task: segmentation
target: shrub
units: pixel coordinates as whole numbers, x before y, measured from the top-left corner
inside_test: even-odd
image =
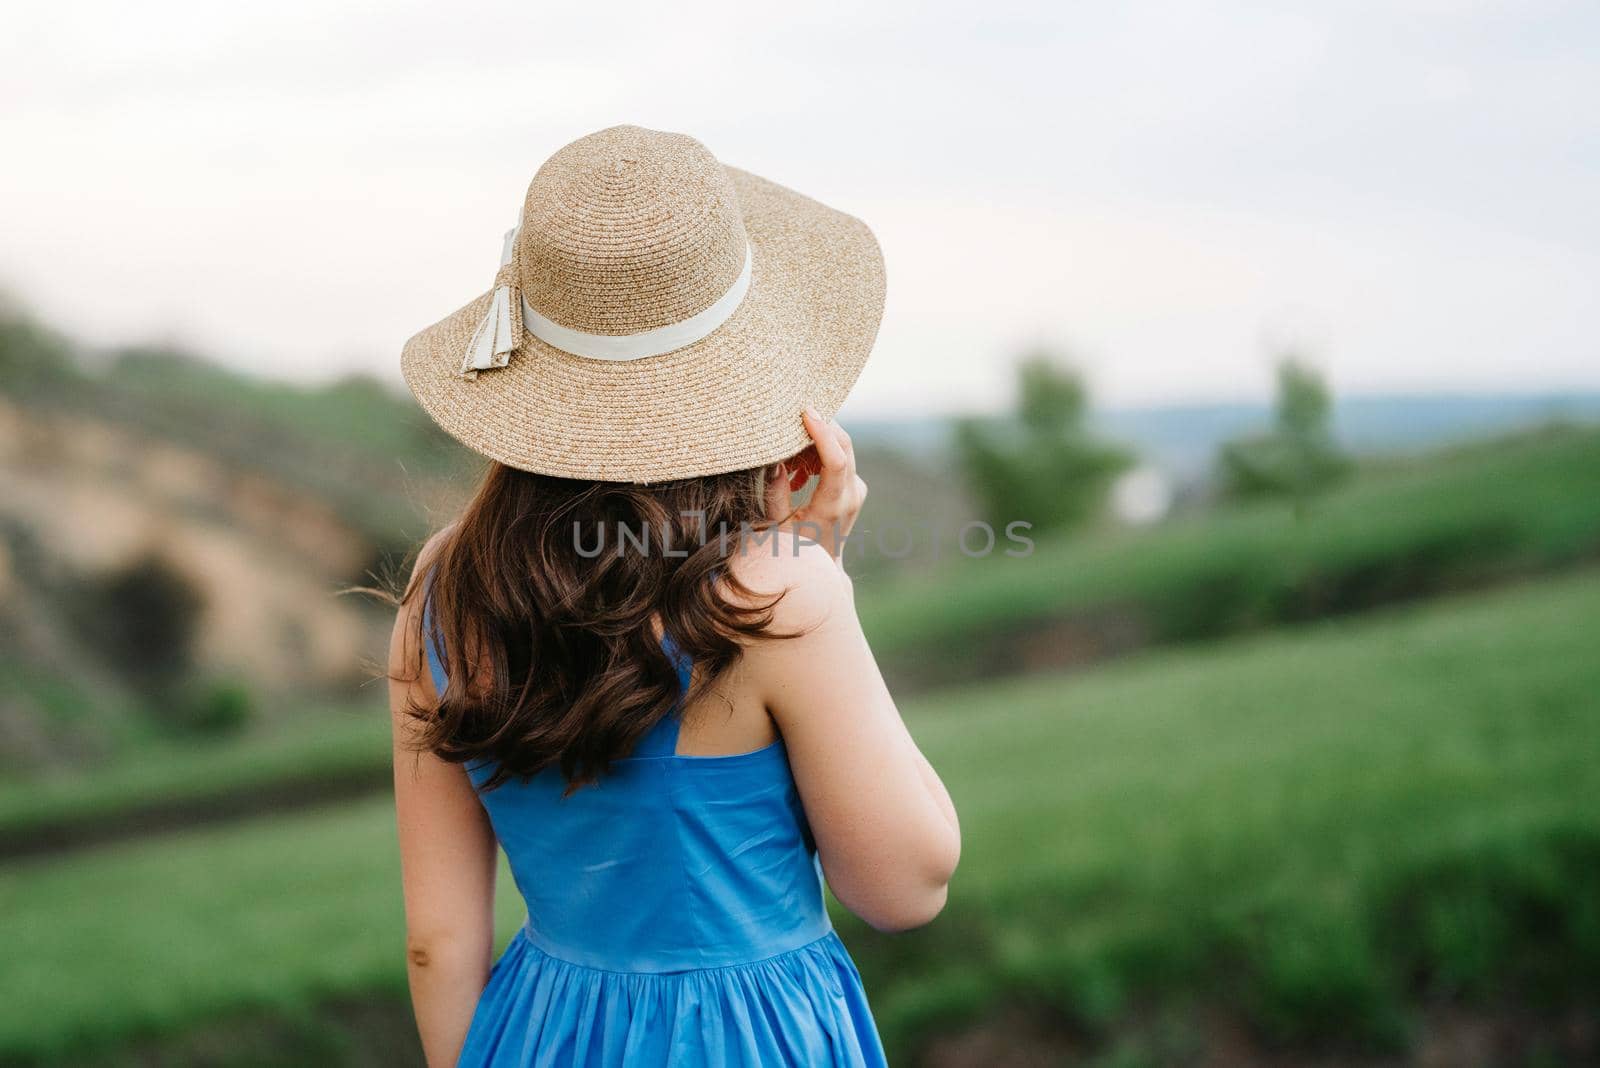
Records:
[[[189,733],[208,735],[232,733],[242,729],[253,717],[255,709],[253,695],[244,683],[234,680],[212,680],[192,687],[186,692],[162,704],[157,717],[173,728]]]
[[[102,575],[85,580],[74,593],[74,615],[84,639],[134,685],[149,695],[164,696],[192,669],[194,640],[204,600],[190,580],[157,554],[151,553]]]

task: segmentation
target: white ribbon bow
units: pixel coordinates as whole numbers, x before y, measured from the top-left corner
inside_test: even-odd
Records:
[[[513,262],[518,228],[513,228],[505,233],[502,252],[490,306],[477,327],[468,345],[461,371],[466,378],[476,378],[478,371],[507,367],[511,353],[522,343],[523,320],[520,313],[521,295]]]

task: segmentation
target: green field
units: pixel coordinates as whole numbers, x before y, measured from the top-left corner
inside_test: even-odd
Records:
[[[123,818],[131,813],[185,806],[197,810],[243,792],[293,791],[297,786],[312,792],[351,776],[369,783],[388,766],[390,720],[383,708],[364,703],[358,706],[331,706],[314,715],[301,715],[266,725],[243,735],[200,744],[190,739],[143,739],[110,765],[89,773],[77,772],[38,777],[0,779],[0,848]]]
[[[1112,1019],[1140,991],[1216,992],[1268,1033],[1296,1040],[1349,1039],[1381,1046],[1405,1041],[1405,1006],[1424,975],[1437,995],[1490,997],[1523,984],[1530,966],[1555,997],[1600,979],[1600,695],[1594,628],[1600,621],[1600,576],[1590,573],[1393,614],[1129,660],[1073,680],[1039,679],[918,702],[916,732],[943,771],[964,818],[966,855],[948,929],[905,941],[856,939],[885,1022],[904,1038],[1009,997],[1038,1003],[1091,1028]]]
[[[1262,1034],[1283,1042],[1402,1046],[1421,998],[1493,1001],[1514,986],[1519,999],[1591,997],[1600,974],[1600,667],[1592,637],[1600,615],[1600,574],[1585,573],[1384,615],[1137,657],[1071,677],[1042,677],[943,694],[908,704],[907,716],[963,812],[966,851],[947,914],[926,931],[888,938],[839,918],[868,980],[886,1037],[897,1054],[1006,1004],[1101,1035],[1139,1006],[1224,1000]],[[236,1011],[301,1016],[333,998],[403,990],[399,885],[389,806],[380,800],[153,839],[13,867],[0,875],[0,1056],[73,1062],[136,1036],[168,1035]],[[508,929],[519,917],[509,891],[500,911]]]
[[[1097,659],[1109,640],[1113,650],[1218,637],[1276,625],[1349,614],[1600,559],[1600,431],[1558,428],[1418,458],[1369,466],[1353,482],[1317,501],[1299,523],[1282,502],[1204,511],[1132,536],[1120,531],[1041,544],[1029,558],[963,558],[950,547],[938,578],[858,584],[857,595],[868,632],[892,682],[921,689],[1060,662]],[[1040,650],[1037,633],[1051,627],[1053,648]]]

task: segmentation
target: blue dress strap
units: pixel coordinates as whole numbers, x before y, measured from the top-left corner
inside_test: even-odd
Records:
[[[436,696],[442,696],[447,685],[448,677],[443,661],[442,638],[433,625],[431,600],[425,594],[422,628],[422,633],[426,662],[435,688]]]
[[[676,667],[679,681],[679,703],[651,728],[635,747],[632,755],[638,757],[672,756],[676,754],[678,738],[681,724],[682,699],[687,693],[691,679],[692,663],[689,657],[679,649],[669,636],[663,635],[662,642],[663,648]]]

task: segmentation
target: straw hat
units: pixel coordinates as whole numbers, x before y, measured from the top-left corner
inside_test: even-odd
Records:
[[[401,357],[405,380],[430,417],[463,444],[509,466],[555,476],[619,482],[656,482],[755,467],[790,457],[809,444],[800,416],[807,405],[832,416],[862,370],[879,326],[884,298],[884,269],[877,242],[864,223],[764,179],[721,164],[701,143],[687,136],[621,125],[592,134],[557,151],[531,179],[518,227],[506,234],[492,289],[409,340]]]

